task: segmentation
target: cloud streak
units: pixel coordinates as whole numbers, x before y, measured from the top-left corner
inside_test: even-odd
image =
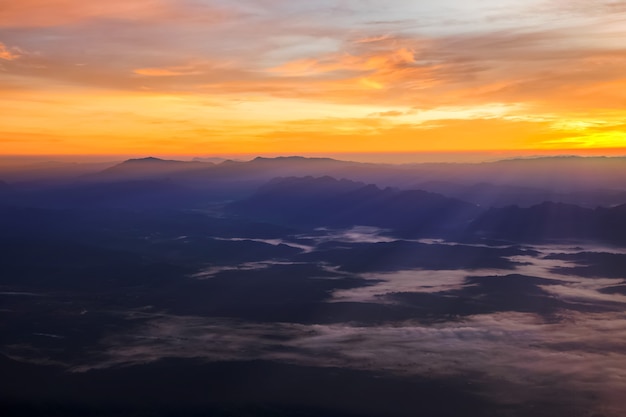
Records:
[[[472,382],[491,396],[503,395],[513,404],[540,399],[546,392],[545,385],[557,384],[562,392],[594,393],[602,410],[617,412],[626,406],[617,393],[626,388],[623,368],[626,321],[622,314],[588,314],[570,313],[557,323],[544,322],[532,314],[499,313],[469,317],[461,321],[436,324],[427,326],[408,322],[386,326],[268,324],[258,324],[191,317],[162,316],[153,318],[148,325],[131,335],[115,336],[107,340],[108,350],[101,361],[76,367],[75,371],[114,366],[144,363],[168,357],[199,358],[211,361],[250,360],[269,360],[309,366],[339,367],[397,374],[419,375],[440,378],[474,375]]]
[[[0,60],[11,61],[15,60],[21,57],[21,55],[20,51],[15,49],[16,48],[8,48],[7,46],[0,42]]]

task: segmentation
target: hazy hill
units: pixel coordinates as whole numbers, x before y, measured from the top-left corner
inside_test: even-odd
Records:
[[[441,195],[417,190],[401,190],[389,188],[382,189],[372,184],[368,185],[347,180],[339,180],[329,177],[306,177],[277,179],[262,188],[250,198],[231,204],[227,209],[232,213],[250,218],[287,224],[294,226],[315,226],[348,227],[356,225],[372,226],[392,229],[405,235],[449,232],[463,228],[475,217],[480,210],[477,206],[455,199],[448,198]]]
[[[557,190],[565,192],[579,190],[586,187],[595,187],[624,189],[626,182],[626,157],[593,157],[562,156],[558,157],[550,157],[518,159],[500,161],[489,164],[492,171],[501,173],[497,178],[492,178],[490,182],[501,183],[510,183],[519,181],[520,176],[527,185]]]
[[[599,206],[614,206],[626,203],[626,158],[606,158],[558,157],[509,160],[475,164],[433,163],[398,165],[365,163],[342,161],[329,158],[290,157],[265,158],[261,157],[248,161],[225,160],[216,164],[204,161],[186,161],[166,160],[152,157],[128,160],[113,166],[98,164],[46,164],[32,165],[30,170],[21,165],[0,167],[0,176],[9,180],[17,191],[35,205],[61,200],[60,195],[69,202],[82,200],[89,205],[89,200],[106,202],[108,195],[113,203],[127,201],[133,205],[155,205],[196,207],[205,203],[241,199],[249,196],[269,180],[278,177],[328,176],[376,185],[381,188],[392,187],[405,190],[424,190],[480,205],[485,208],[513,205],[528,207],[546,201],[562,202],[592,208]]]
[[[215,166],[209,162],[167,160],[151,157],[137,159],[130,159],[106,169],[98,173],[86,176],[85,179],[102,181],[107,180],[127,180],[157,178],[162,178],[191,171],[197,171]]]
[[[228,160],[216,165],[214,170],[202,172],[206,179],[215,180],[260,181],[264,182],[276,177],[301,176],[317,176],[332,175],[341,170],[352,167],[357,167],[363,165],[368,166],[368,164],[349,162],[336,160],[329,158],[308,158],[297,156],[292,156],[288,157],[282,157],[270,158],[258,157],[250,161],[236,161]],[[195,173],[189,173],[180,177],[188,180],[195,177]]]
[[[592,209],[561,203],[546,202],[529,208],[522,208],[515,206],[503,208],[493,208],[484,213],[472,223],[469,229],[471,233],[517,241],[537,241],[555,239],[580,239],[599,240],[622,244],[626,242],[626,205],[610,208],[601,208]]]
[[[382,186],[394,186],[404,188],[413,188],[418,185],[450,183],[460,186],[483,185],[518,187],[514,192],[526,187],[524,192],[571,193],[586,189],[618,190],[626,191],[626,157],[551,157],[516,159],[479,163],[427,163],[396,165],[342,161],[329,158],[309,158],[297,156],[270,158],[259,157],[249,161],[239,161],[216,159],[196,159],[192,161],[166,160],[152,157],[132,159],[119,163],[70,163],[58,162],[16,163],[0,165],[0,178],[13,182],[37,179],[46,180],[75,178],[85,180],[120,180],[169,178],[184,181],[268,180],[275,177],[300,176],[330,176],[372,183]]]
[[[530,205],[549,200],[561,201],[590,206],[626,203],[622,198],[626,197],[626,158],[582,157],[554,157],[519,159],[474,164],[434,163],[398,165],[365,163],[342,161],[329,158],[310,158],[291,156],[271,158],[258,157],[250,161],[226,161],[216,164],[205,162],[166,161],[153,158],[130,160],[106,170],[91,178],[108,179],[166,178],[196,185],[201,184],[232,181],[253,183],[257,185],[276,177],[303,176],[329,176],[376,184],[382,187],[390,186],[407,189],[424,189],[471,201],[485,206],[513,204]],[[448,187],[436,186],[447,183]],[[467,187],[475,188],[461,190]]]
[[[503,207],[513,205],[528,207],[547,201],[561,202],[591,208],[595,208],[599,206],[613,206],[622,204],[626,202],[626,191],[617,189],[603,189],[586,188],[579,191],[569,192],[560,192],[544,188],[534,188],[522,186],[501,184],[498,185],[486,182],[482,182],[468,185],[461,183],[438,181],[416,183],[413,188],[420,189],[442,194],[477,204],[483,207]]]
[[[192,159],[192,161],[199,162],[207,162],[215,164],[218,164],[228,160],[230,160],[226,158],[216,157],[196,157]]]
[[[217,164],[195,161],[172,161],[155,158],[131,159],[93,175],[81,177],[81,183],[124,182],[140,180],[165,181],[171,186],[184,187],[202,195],[205,200],[220,200],[237,199],[250,194],[271,179],[282,176],[325,175],[354,165],[354,163],[334,160],[327,158],[308,158],[290,157],[264,158],[260,157],[250,161],[240,161],[226,160]]]

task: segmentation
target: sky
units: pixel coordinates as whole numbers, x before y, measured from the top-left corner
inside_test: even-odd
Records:
[[[626,0],[442,0],[434,1],[378,0],[106,0],[0,0],[0,155],[144,155],[333,154],[378,153],[392,154],[441,153],[453,154],[497,152],[626,155]]]

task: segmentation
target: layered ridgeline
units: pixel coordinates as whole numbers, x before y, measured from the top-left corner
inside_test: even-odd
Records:
[[[262,187],[252,197],[233,203],[227,207],[228,212],[249,218],[294,226],[346,228],[356,225],[360,225],[391,229],[404,236],[438,235],[464,229],[476,216],[481,210],[478,206],[459,200],[420,190],[401,190],[390,188],[381,189],[375,185],[335,179],[331,177],[315,178],[311,177],[297,178],[278,178]]]
[[[203,213],[255,223],[271,223],[298,229],[309,229],[319,227],[346,228],[359,225],[391,229],[397,236],[461,238],[484,237],[523,242],[556,239],[591,239],[617,243],[623,242],[624,218],[622,204],[626,203],[626,159],[566,157],[513,160],[475,164],[425,164],[391,165],[350,162],[324,158],[284,157],[254,159],[250,161],[212,160],[175,161],[150,157],[129,160],[100,169],[102,164],[88,164],[80,170],[79,164],[41,163],[30,166],[4,166],[1,172],[11,180],[0,182],[0,205],[15,208],[24,207],[61,210],[199,210]],[[84,173],[89,166],[97,172]],[[42,170],[49,169],[43,177]]]
[[[73,196],[84,194],[89,187],[91,191],[90,201],[102,200],[115,205],[115,188],[132,196],[131,201],[138,204],[144,193],[149,201],[145,205],[165,203],[166,198],[159,195],[170,193],[178,194],[167,203],[171,206],[200,206],[204,203],[238,199],[249,196],[269,180],[278,177],[328,176],[376,185],[382,188],[391,187],[407,190],[424,190],[463,200],[484,207],[501,207],[512,205],[527,207],[549,201],[579,205],[584,207],[613,206],[626,202],[626,158],[584,157],[552,157],[508,160],[473,164],[431,163],[395,165],[352,162],[325,158],[284,157],[270,158],[259,157],[249,161],[239,161],[199,158],[192,161],[176,161],[150,157],[114,163],[16,163],[0,165],[0,179],[19,189],[25,197],[32,198],[35,193],[53,189],[58,197],[64,192],[73,205],[81,198]],[[123,201],[118,205],[130,204]]]
[[[602,207],[591,209],[563,203],[547,202],[527,208],[513,206],[502,208],[493,208],[483,213],[471,224],[469,231],[473,235],[524,242],[556,240],[574,240],[579,239],[583,240],[602,241],[615,244],[626,244],[626,205],[622,205],[608,208]]]

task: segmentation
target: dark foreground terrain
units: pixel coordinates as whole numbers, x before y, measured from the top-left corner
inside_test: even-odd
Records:
[[[530,184],[485,184],[489,167],[471,168],[476,183],[464,183],[439,167],[389,167],[281,158],[220,165],[137,159],[78,177],[21,178],[14,172],[0,188],[0,392],[0,416],[349,416],[617,417],[626,414],[626,228],[623,201],[592,205],[589,196],[618,200],[624,191],[612,183],[610,191],[587,183],[580,189],[566,188],[567,175],[553,176],[555,189],[539,191]],[[551,201],[530,201],[549,194]],[[446,180],[445,184],[432,178],[436,173]],[[617,175],[614,160],[609,175]]]

